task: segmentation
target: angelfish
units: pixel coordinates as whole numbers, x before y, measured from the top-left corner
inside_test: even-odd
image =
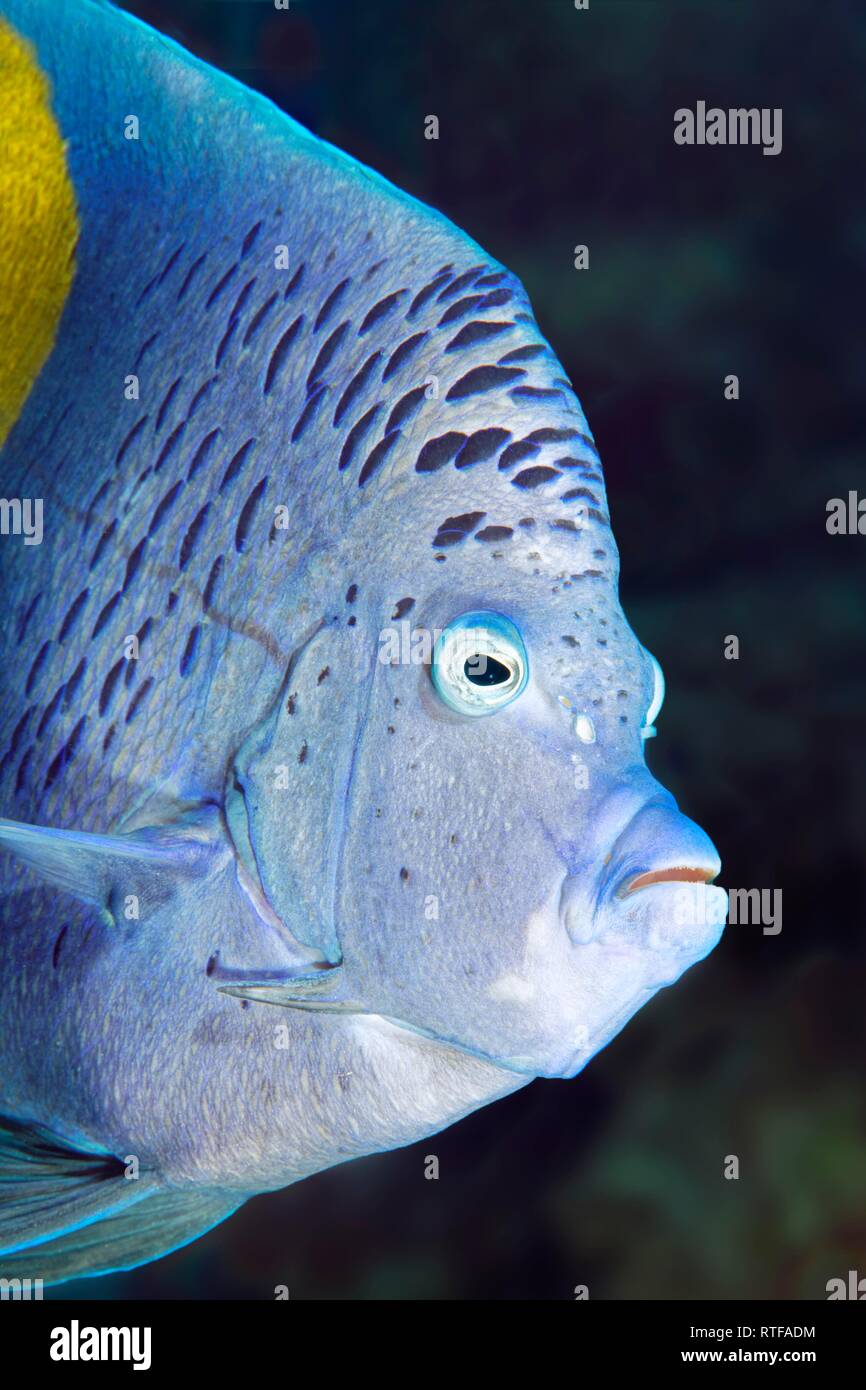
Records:
[[[538,1077],[573,1077],[653,993],[711,950],[721,931],[717,851],[647,771],[643,752],[661,707],[663,676],[624,619],[600,461],[585,416],[516,279],[447,221],[145,26],[98,0],[0,0],[6,54],[0,117],[56,130],[32,146],[20,173],[62,193],[62,212],[46,231],[17,199],[20,235],[4,272],[30,293],[41,328],[25,362],[20,335],[0,343],[0,401],[11,421],[0,468],[4,499],[43,499],[42,544],[3,534],[3,694],[0,736],[0,1274],[56,1281],[141,1264],[196,1238],[248,1199],[353,1157],[414,1142]],[[701,911],[676,910],[683,890],[702,894]]]

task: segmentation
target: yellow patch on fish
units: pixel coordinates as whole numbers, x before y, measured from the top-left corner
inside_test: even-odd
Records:
[[[51,109],[49,83],[39,67],[34,49],[0,20],[0,274],[0,441],[2,445],[53,345],[59,320],[72,280],[78,226],[74,193],[67,168],[63,139]]]

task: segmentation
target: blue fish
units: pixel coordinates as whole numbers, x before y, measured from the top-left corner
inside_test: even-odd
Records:
[[[516,278],[446,220],[304,130],[272,105],[102,0],[0,0],[0,12],[48,83],[78,220],[71,287],[2,452],[3,683],[0,764],[0,1275],[57,1281],[135,1266],[195,1239],[246,1201],[350,1158],[415,1142],[538,1077],[573,1077],[653,994],[710,951],[720,934],[725,902],[715,847],[649,773],[643,755],[662,705],[664,677],[623,616],[601,463],[582,409]],[[28,245],[30,276],[56,274],[57,246],[34,235]]]

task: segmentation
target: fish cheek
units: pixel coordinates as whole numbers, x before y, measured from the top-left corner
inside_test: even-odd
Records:
[[[486,730],[461,719],[451,723],[429,720],[419,707],[390,692],[411,683],[389,679],[389,698],[379,697],[371,707],[368,730],[356,764],[349,826],[344,847],[344,885],[339,914],[346,967],[367,1006],[497,1059],[529,1045],[534,1027],[532,1003],[517,1010],[496,993],[499,980],[523,975],[529,925],[562,877],[559,864],[538,818],[539,802],[527,740],[513,735],[510,742],[486,720]]]

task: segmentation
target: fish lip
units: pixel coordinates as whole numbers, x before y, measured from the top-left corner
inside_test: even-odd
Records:
[[[622,899],[642,890],[659,884],[681,884],[686,883],[713,884],[720,870],[716,867],[688,865],[672,865],[631,874],[621,880],[613,893],[616,898]]]

